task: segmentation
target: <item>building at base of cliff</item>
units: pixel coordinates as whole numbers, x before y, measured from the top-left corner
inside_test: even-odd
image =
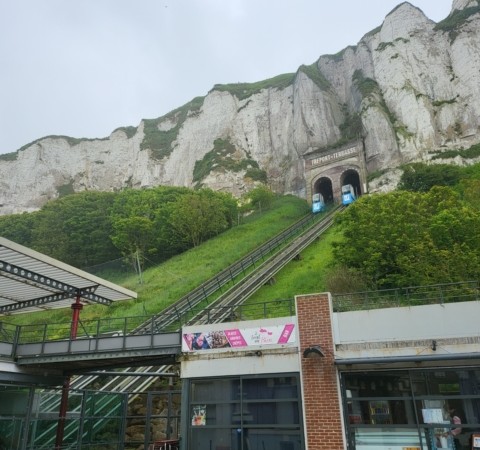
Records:
[[[480,304],[478,300],[408,306],[342,311],[341,304],[334,307],[329,293],[296,296],[296,314],[280,318],[199,325],[182,328],[181,375],[183,379],[182,406],[182,450],[414,450],[463,449],[480,448]]]

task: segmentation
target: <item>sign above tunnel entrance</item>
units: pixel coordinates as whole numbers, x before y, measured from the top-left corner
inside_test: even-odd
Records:
[[[314,167],[319,166],[349,157],[358,153],[361,149],[359,143],[354,145],[347,148],[341,149],[331,153],[316,157],[317,158],[310,159],[305,162],[310,169]]]

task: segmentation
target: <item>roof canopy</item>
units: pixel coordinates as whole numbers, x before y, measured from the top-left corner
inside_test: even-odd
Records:
[[[82,303],[96,303],[108,305],[115,301],[137,298],[136,293],[54,259],[1,237],[0,238],[0,315],[24,312],[34,312],[52,309],[69,307],[72,303],[72,299],[79,297]]]

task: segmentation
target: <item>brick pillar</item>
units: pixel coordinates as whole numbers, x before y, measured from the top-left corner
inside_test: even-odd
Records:
[[[307,450],[342,450],[346,447],[344,443],[344,433],[337,372],[334,362],[334,347],[331,317],[330,300],[328,294],[307,295],[296,296],[296,303],[298,327],[298,336],[300,349],[303,402]],[[325,357],[303,358],[303,350],[314,345],[320,345],[325,352]]]

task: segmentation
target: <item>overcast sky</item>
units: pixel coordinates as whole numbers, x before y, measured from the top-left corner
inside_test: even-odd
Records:
[[[388,13],[402,1],[394,0],[55,0],[0,0],[0,153],[12,152],[33,140],[49,135],[65,135],[78,138],[103,138],[120,126],[138,126],[142,118],[157,118],[199,96],[204,96],[216,84],[259,81],[284,73],[294,73],[301,64],[313,64],[322,54],[334,54],[349,45],[355,45],[364,34],[381,24]],[[410,0],[412,4],[422,9],[429,18],[437,22],[445,18],[450,12],[452,0]]]

